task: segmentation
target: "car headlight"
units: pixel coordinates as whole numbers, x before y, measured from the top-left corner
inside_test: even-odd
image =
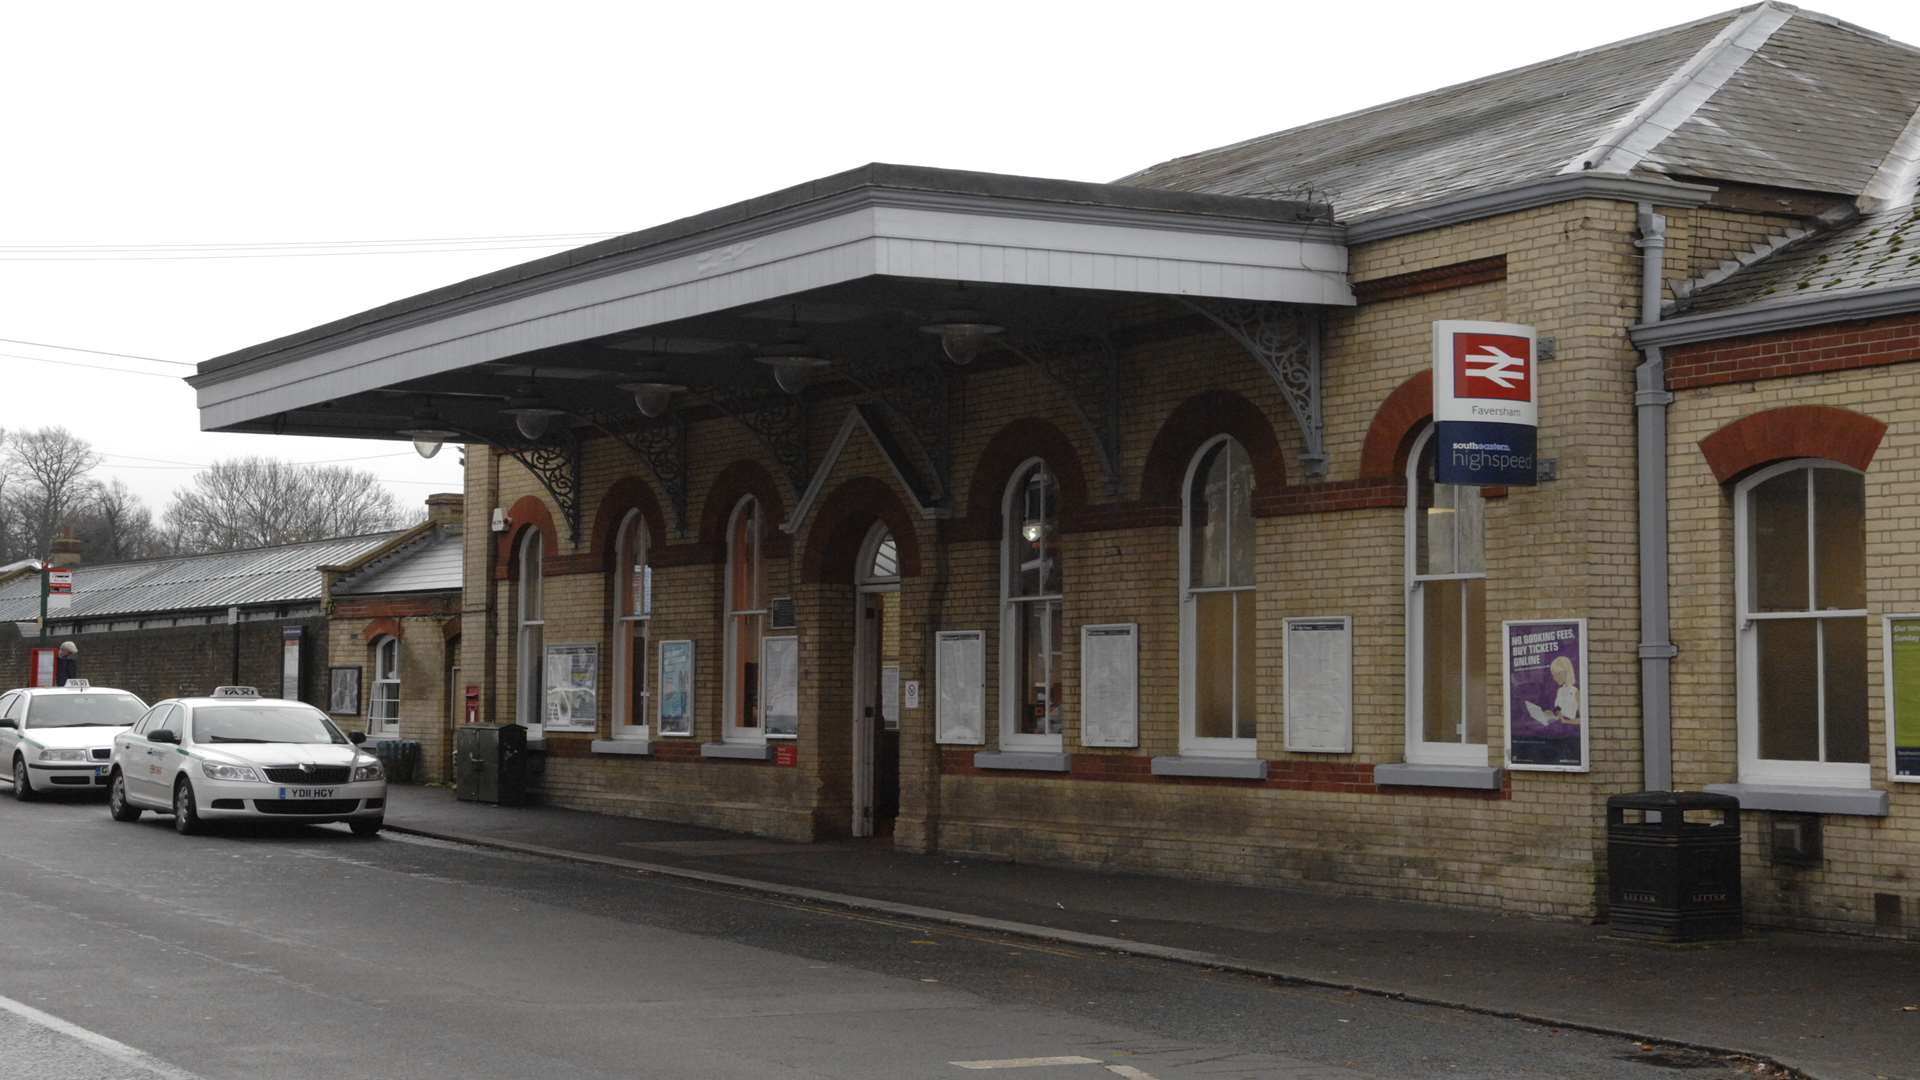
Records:
[[[384,778],[384,772],[381,763],[376,760],[355,766],[352,776],[353,782],[380,780]]]
[[[87,751],[82,749],[43,749],[38,757],[43,761],[85,761],[87,757]]]
[[[262,782],[262,778],[254,768],[248,766],[223,764],[212,762],[202,762],[201,769],[203,775],[212,780],[235,782]]]

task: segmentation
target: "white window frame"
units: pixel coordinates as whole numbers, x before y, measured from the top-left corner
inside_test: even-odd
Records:
[[[1445,574],[1418,574],[1420,462],[1435,429],[1429,424],[1416,440],[1410,452],[1404,476],[1406,495],[1403,544],[1405,635],[1405,757],[1409,764],[1485,766],[1490,762],[1487,742],[1431,742],[1424,736],[1424,591],[1421,587],[1425,582],[1487,580],[1487,571]],[[1489,682],[1489,708],[1493,699]],[[1485,537],[1481,562],[1485,562]]]
[[[1749,496],[1755,486],[1784,473],[1800,470],[1830,470],[1863,475],[1861,471],[1826,459],[1800,458],[1769,465],[1736,483],[1734,503],[1735,624],[1737,684],[1737,729],[1739,781],[1746,784],[1867,788],[1872,784],[1871,735],[1867,762],[1853,763],[1791,761],[1759,758],[1758,637],[1754,630],[1758,622],[1772,620],[1861,619],[1871,631],[1869,608],[1811,610],[1816,597],[1809,593],[1807,612],[1754,612],[1749,609],[1752,597]],[[1821,755],[1825,755],[1825,666],[1818,664],[1820,713],[1817,719],[1816,739]],[[1809,562],[1817,559],[1814,489],[1809,485],[1807,514]],[[1871,664],[1872,645],[1868,645],[1867,662]]]
[[[542,685],[544,665],[544,590],[543,571],[544,539],[539,529],[530,529],[519,553],[519,578],[517,583],[516,626],[517,721],[528,730],[528,738],[537,739],[544,737],[544,689]]]
[[[400,730],[400,698],[402,678],[402,661],[399,638],[391,635],[384,635],[376,639],[373,646],[373,671],[372,692],[369,698],[368,725],[369,733],[377,736],[398,737]],[[379,707],[383,699],[382,687],[391,687],[390,698],[393,715],[389,718],[379,716]]]
[[[651,655],[650,613],[627,610],[633,602],[635,566],[647,567],[649,536],[643,515],[637,509],[626,512],[617,530],[614,571],[612,575],[613,601],[611,606],[610,651],[613,661],[613,701],[610,716],[612,738],[646,741],[650,734],[650,722],[655,704],[650,683],[644,700],[636,708],[635,723],[622,723],[621,718],[632,702],[631,686],[634,676],[634,651],[623,638],[622,631],[630,624],[639,638],[642,671]]]
[[[759,725],[748,727],[737,724],[738,709],[742,706],[736,675],[737,666],[736,619],[757,615],[763,620],[760,627],[761,647],[764,656],[765,618],[769,614],[763,599],[766,592],[764,577],[764,553],[767,525],[756,497],[748,495],[738,501],[728,519],[726,561],[724,565],[723,666],[722,724],[723,742],[763,746],[770,737],[766,732],[764,713]],[[735,542],[740,515],[751,507],[754,512],[756,533],[748,579],[763,598],[749,598],[749,602],[760,600],[760,607],[736,608],[737,599],[734,595],[735,562],[738,557]],[[793,735],[777,735],[773,739],[793,739]]]
[[[1010,479],[1002,495],[1003,532],[999,538],[1000,581],[1000,653],[999,662],[1000,746],[1007,751],[1060,752],[1064,745],[1065,715],[1061,715],[1061,732],[1050,735],[1019,732],[1019,706],[1025,696],[1019,682],[1019,625],[1028,604],[1063,604],[1063,591],[1015,597],[1011,585],[1020,568],[1012,565],[1013,534],[1024,524],[1023,504],[1026,482],[1035,468],[1047,471],[1054,485],[1056,508],[1058,501],[1058,478],[1043,459],[1035,456],[1021,463]],[[1042,634],[1050,634],[1051,620],[1042,620]],[[1050,642],[1042,641],[1043,655],[1051,656]],[[1063,643],[1057,648],[1063,664],[1066,655]],[[1060,551],[1057,540],[1053,549],[1057,560]],[[1057,582],[1064,578],[1056,572]]]
[[[1184,473],[1181,487],[1182,513],[1179,530],[1180,662],[1179,696],[1180,704],[1180,751],[1182,755],[1247,758],[1258,756],[1259,702],[1254,702],[1255,738],[1199,737],[1196,732],[1197,686],[1197,596],[1204,593],[1242,592],[1256,604],[1258,583],[1257,522],[1249,516],[1249,523],[1256,545],[1253,583],[1243,586],[1193,587],[1192,580],[1193,481],[1201,463],[1215,447],[1234,440],[1227,433],[1211,437],[1195,451]],[[1237,716],[1239,676],[1236,671],[1234,712]],[[1238,662],[1237,639],[1231,653]],[[1233,623],[1238,634],[1238,619]],[[1230,546],[1232,530],[1228,527]]]

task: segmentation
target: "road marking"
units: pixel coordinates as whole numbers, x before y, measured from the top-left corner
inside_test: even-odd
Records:
[[[176,1068],[137,1049],[7,997],[0,995],[0,1009],[13,1014],[29,1022],[78,1041],[125,1064],[146,1070],[166,1080],[204,1080],[198,1075]]]
[[[1099,1060],[1081,1056],[1054,1056],[1011,1059],[968,1061],[956,1061],[948,1063],[961,1069],[976,1070],[992,1070],[1055,1066],[1086,1065],[1098,1065],[1103,1063]]]
[[[1106,1065],[1106,1071],[1131,1080],[1156,1080],[1152,1076],[1132,1066],[1126,1065]]]

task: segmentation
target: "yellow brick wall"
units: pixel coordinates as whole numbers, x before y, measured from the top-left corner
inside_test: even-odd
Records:
[[[1733,542],[1733,486],[1716,483],[1698,441],[1726,424],[1763,410],[1789,405],[1828,405],[1863,413],[1889,424],[1866,478],[1869,745],[1874,787],[1890,791],[1891,813],[1886,819],[1828,815],[1823,819],[1825,866],[1812,869],[1773,865],[1767,842],[1770,814],[1750,812],[1745,823],[1745,898],[1751,917],[1774,923],[1855,931],[1873,928],[1875,894],[1895,894],[1910,913],[1920,911],[1920,886],[1915,886],[1913,868],[1920,865],[1920,785],[1889,783],[1881,644],[1883,614],[1920,611],[1920,552],[1913,540],[1920,523],[1920,491],[1911,462],[1920,459],[1920,368],[1906,365],[1812,375],[1682,392],[1671,409],[1670,462],[1672,579],[1675,584],[1673,640],[1679,649],[1673,680],[1676,784],[1687,788],[1737,781],[1736,654]],[[1920,936],[1909,913],[1907,933]]]
[[[1603,796],[1640,787],[1632,371],[1638,357],[1624,336],[1637,308],[1639,264],[1632,205],[1593,200],[1544,208],[1357,248],[1352,258],[1358,282],[1504,254],[1507,280],[1335,312],[1328,326],[1324,388],[1329,480],[1357,480],[1366,428],[1389,392],[1428,365],[1432,319],[1483,318],[1530,323],[1557,342],[1557,359],[1541,366],[1541,455],[1558,460],[1560,480],[1494,500],[1489,513],[1489,764],[1502,760],[1498,630],[1501,619],[1584,616],[1590,620],[1591,773],[1514,773],[1509,800],[1400,789],[1391,793],[1284,790],[1223,783],[1108,782],[1029,775],[943,775],[933,740],[928,638],[935,630],[986,630],[989,746],[998,727],[998,554],[994,540],[952,543],[941,576],[936,521],[915,516],[923,574],[904,583],[900,603],[902,679],[922,682],[927,706],[902,715],[900,845],[1246,881],[1281,882],[1579,917],[1595,913],[1603,864]],[[1398,762],[1405,751],[1403,511],[1379,509],[1258,520],[1259,753],[1280,767],[1307,762]],[[541,788],[555,802],[799,837],[845,829],[852,593],[798,580],[813,520],[800,521],[792,538],[793,557],[768,567],[771,593],[799,601],[803,713],[798,766],[550,755]],[[1178,533],[1158,525],[1073,533],[1064,537],[1067,750],[1148,757],[1178,752]],[[1203,330],[1129,347],[1122,356],[1121,501],[1137,499],[1148,448],[1174,407],[1199,391],[1229,389],[1257,405],[1288,454],[1289,482],[1301,483],[1298,428],[1272,379],[1223,335]],[[1292,615],[1354,616],[1356,745],[1351,755],[1291,755],[1282,748],[1282,621]],[[955,518],[1002,492],[966,490],[988,441],[1014,417],[1047,419],[1074,445],[1095,507],[1112,502],[1093,442],[1062,390],[1024,367],[980,362],[953,378]],[[1084,751],[1078,744],[1078,627],[1088,622],[1133,621],[1141,625],[1141,724],[1138,750]],[[719,738],[719,568],[708,565],[659,568],[653,639],[693,638],[698,653],[698,742]],[[514,671],[508,586],[491,582],[492,556],[469,553],[468,682],[489,659],[474,598],[492,591],[499,627],[491,648],[494,716],[511,710]],[[547,641],[607,640],[607,580],[595,573],[549,579]],[[692,425],[690,521],[700,522],[714,477],[736,458],[771,459],[737,423],[717,418]],[[486,536],[485,511],[541,490],[519,464],[480,452],[470,458],[469,536]],[[589,442],[582,537],[592,535],[598,495],[620,475],[654,479],[615,443]],[[878,477],[909,502],[869,439],[857,430],[822,490],[859,476]],[[818,463],[845,415],[846,400],[826,400],[815,411],[809,444]],[[1177,313],[1143,303],[1142,319]]]
[[[444,782],[451,777],[448,734],[452,705],[448,698],[448,651],[441,616],[401,618],[400,652],[401,656],[400,738],[421,743],[420,771],[416,779],[432,783]],[[361,697],[359,713],[353,717],[330,714],[343,730],[368,732],[375,670],[371,647],[363,635],[373,619],[334,617],[328,621],[330,665],[361,667]],[[462,692],[457,684],[450,691],[457,696]]]

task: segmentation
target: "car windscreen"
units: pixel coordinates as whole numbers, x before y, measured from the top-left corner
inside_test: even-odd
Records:
[[[192,717],[194,741],[206,743],[348,743],[346,739],[323,714],[312,708],[252,705],[197,706]]]
[[[40,729],[87,726],[125,726],[133,724],[146,712],[146,706],[134,695],[121,693],[37,694],[30,704],[25,724],[27,729]]]

